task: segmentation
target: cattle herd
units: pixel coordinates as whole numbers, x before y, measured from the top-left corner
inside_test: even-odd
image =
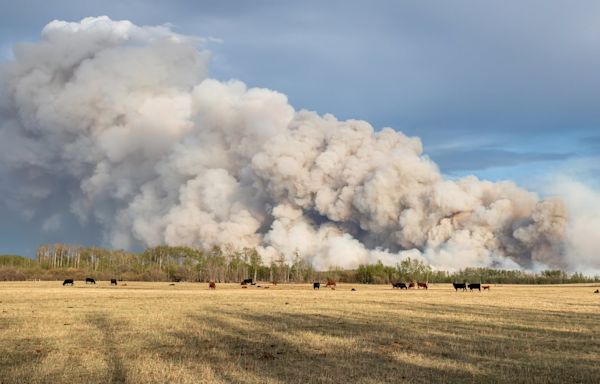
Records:
[[[392,283],[392,288],[406,289],[407,290],[413,288],[422,289],[428,290],[428,282],[411,282],[409,283],[399,282]],[[460,288],[466,292],[467,288],[470,290],[478,289],[480,292],[482,288],[485,290],[489,290],[490,286],[486,285],[483,286],[479,283],[470,284],[466,283],[453,283],[453,286],[457,292]],[[261,288],[261,286],[256,284],[252,278],[248,278],[241,281],[242,288],[247,288],[249,285]],[[328,279],[324,287],[335,290],[336,286],[336,280]],[[74,286],[74,279],[64,279],[63,286],[69,285]],[[85,284],[97,284],[94,278],[86,277],[85,280]],[[317,281],[316,280],[313,284],[313,289],[321,289],[321,282]],[[210,281],[208,284],[209,289],[216,289],[216,282]],[[111,279],[110,284],[115,286],[118,284],[116,279]],[[177,278],[176,282],[180,282],[182,280]],[[276,282],[272,282],[273,285],[276,285]],[[269,288],[267,285],[262,288]],[[169,285],[176,285],[172,283]]]
[[[96,285],[96,280],[93,278],[88,277],[84,279],[86,285],[87,284],[91,284]],[[73,286],[74,284],[74,279],[65,279],[62,285],[64,286],[69,285]],[[111,285],[117,285],[117,279],[111,279],[110,282]]]
[[[461,283],[453,282],[452,285],[455,291],[461,290],[463,291],[484,290],[490,290],[490,285],[483,285],[480,283],[471,283],[465,282]],[[407,283],[401,282],[392,282],[392,288],[395,289],[406,290],[415,288],[420,289],[422,288],[426,290],[428,289],[428,282],[418,282],[411,282]],[[241,281],[242,288],[248,288],[248,285],[255,286],[260,289],[262,285],[257,285],[252,278],[248,278]],[[324,287],[335,290],[336,286],[335,280],[328,279]],[[62,285],[65,286],[69,285],[74,286],[74,279],[65,279]],[[97,284],[94,278],[86,277],[85,280],[85,284]],[[321,288],[321,282],[315,281],[313,284],[313,290],[317,290]],[[210,281],[207,287],[212,290],[216,289],[216,282]],[[117,279],[110,279],[110,285],[117,285]],[[271,284],[275,285],[277,284],[274,280]],[[598,289],[593,292],[596,293],[600,293]],[[351,291],[356,291],[356,289],[352,287]],[[177,283],[181,281],[181,279],[177,279]],[[269,288],[268,286],[264,286],[261,288]]]
[[[483,285],[480,283],[459,283],[453,282],[452,284],[456,292],[460,289],[464,291],[467,291],[467,287],[470,291],[475,290],[481,291],[482,289],[485,290],[490,290],[490,286],[488,285]]]

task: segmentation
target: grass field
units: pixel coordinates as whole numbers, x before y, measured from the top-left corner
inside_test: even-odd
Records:
[[[493,286],[490,292],[455,292],[450,285],[437,285],[427,290],[398,291],[386,286],[338,285],[336,290],[313,291],[310,285],[282,285],[260,288],[241,289],[239,285],[220,284],[211,292],[206,284],[130,283],[112,288],[107,281],[93,286],[78,281],[74,287],[62,287],[60,282],[0,283],[0,383],[380,383],[462,383],[466,382],[555,383],[600,383],[600,297],[591,286]]]

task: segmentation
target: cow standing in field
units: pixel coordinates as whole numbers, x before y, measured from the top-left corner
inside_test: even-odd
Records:
[[[249,279],[243,279],[241,283],[242,286],[244,286],[248,284],[253,285],[253,279],[251,278],[247,278]]]
[[[86,278],[85,281],[86,284],[91,283],[89,284],[94,284],[94,285],[96,284],[95,279],[91,278]]]
[[[598,289],[593,292],[595,293],[600,293],[600,289],[599,291]]]
[[[472,283],[467,285],[470,291],[476,289],[480,291],[481,291],[481,284],[479,283]]]
[[[428,289],[428,285],[427,282],[417,282],[417,287],[418,289],[423,288],[426,290]]]
[[[412,283],[409,283],[408,288],[415,288],[416,284],[414,282],[410,282]]]
[[[335,288],[336,286],[336,282],[333,280],[328,280],[326,286],[327,287],[331,287]]]
[[[466,283],[457,283],[453,282],[452,284],[455,289],[455,291],[458,291],[458,289],[462,289],[463,291],[467,291],[467,288]]]
[[[392,283],[392,287],[395,288],[404,289],[408,289],[407,285],[405,283],[401,282],[395,282],[397,283]]]
[[[111,279],[110,282],[110,284],[116,286],[117,284],[117,279]]]
[[[65,286],[65,285],[69,285],[73,286],[74,284],[74,280],[72,279],[65,279],[62,285]]]
[[[211,281],[210,283],[209,281],[209,289],[216,289],[216,283]]]
[[[485,285],[481,287],[483,290],[490,290],[490,286],[489,285]]]
[[[320,289],[320,282],[314,282],[313,285],[313,289]]]

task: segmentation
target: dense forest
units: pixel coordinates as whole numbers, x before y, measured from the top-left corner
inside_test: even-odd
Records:
[[[316,280],[333,279],[341,282],[383,284],[399,281],[427,281],[431,283],[449,283],[455,281],[464,282],[544,284],[600,282],[600,276],[589,277],[580,273],[568,274],[560,270],[548,270],[535,273],[518,270],[506,270],[487,268],[468,268],[454,272],[434,270],[418,260],[404,259],[395,266],[387,266],[380,263],[359,266],[355,271],[332,268],[327,271],[317,271],[297,253],[290,263],[283,258],[266,263],[256,249],[248,248],[237,250],[227,246],[215,246],[209,249],[199,249],[184,247],[159,246],[146,249],[140,253],[64,244],[41,245],[37,250],[35,260],[21,256],[11,255],[0,256],[0,280],[58,280],[66,278],[83,279],[89,276],[101,281],[115,278],[126,281],[141,281],[238,282],[246,278],[252,278],[257,281],[267,281],[283,283],[292,282],[311,282]]]

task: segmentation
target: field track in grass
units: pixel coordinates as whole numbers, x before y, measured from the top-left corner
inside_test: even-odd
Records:
[[[450,284],[432,285],[429,290],[400,290],[380,285],[338,284],[336,290],[325,288],[313,291],[312,284],[263,284],[242,289],[239,284],[217,284],[216,290],[209,290],[206,283],[160,283],[128,282],[112,288],[107,280],[92,285],[76,280],[74,287],[63,287],[61,282],[0,282],[0,383],[336,383],[596,383],[600,382],[600,295],[592,292],[599,288],[593,284],[544,286],[494,285],[486,292],[455,292]]]

